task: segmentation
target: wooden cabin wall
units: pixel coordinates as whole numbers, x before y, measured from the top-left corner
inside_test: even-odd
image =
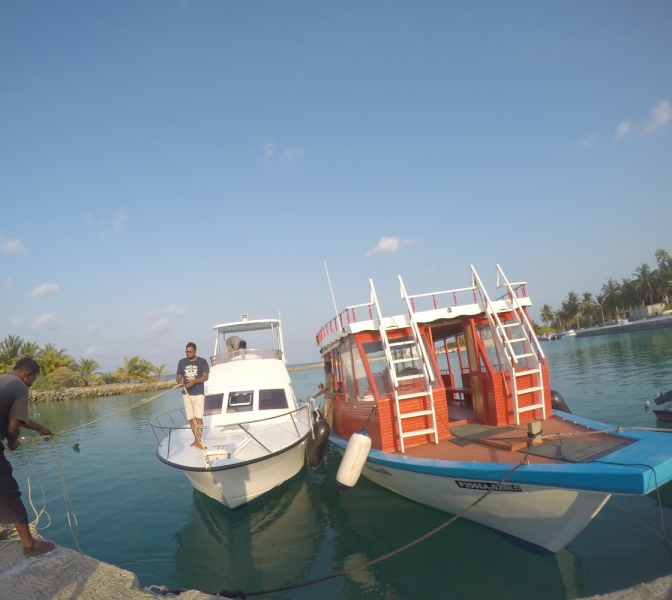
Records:
[[[334,430],[338,435],[346,440],[350,438],[353,433],[363,428],[369,418],[368,424],[366,424],[367,431],[372,441],[372,449],[384,450],[383,443],[381,436],[380,411],[371,413],[376,406],[376,402],[362,401],[347,402],[342,400],[342,393],[341,400],[338,404],[338,410],[334,410]]]

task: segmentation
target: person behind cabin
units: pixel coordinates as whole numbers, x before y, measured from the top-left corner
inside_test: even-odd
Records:
[[[332,369],[332,365],[330,361],[325,361],[324,365],[325,381],[324,385],[322,384],[318,384],[320,391],[311,398],[316,399],[319,395],[324,395],[323,410],[323,415],[331,427],[333,424],[334,380]]]
[[[226,348],[229,353],[232,353],[237,351],[246,349],[246,341],[239,337],[234,335],[226,339]]]
[[[0,375],[0,440],[6,439],[7,447],[12,452],[20,445],[18,438],[21,427],[35,431],[41,436],[53,436],[52,432],[46,427],[29,419],[27,413],[29,390],[39,373],[39,364],[31,358],[25,357],[17,361],[11,372]],[[24,557],[32,557],[47,553],[54,549],[54,543],[34,539],[31,533],[26,510],[21,498],[19,487],[13,476],[13,468],[4,455],[5,446],[0,442],[0,523],[13,523],[22,544]],[[0,541],[9,538],[9,532],[0,530]]]
[[[196,355],[196,344],[188,343],[185,350],[186,358],[180,359],[176,372],[176,382],[183,387],[183,398],[187,419],[191,425],[195,440],[191,445],[204,450],[202,440],[202,429],[205,399],[204,390],[204,383],[209,379],[209,367],[206,360]]]

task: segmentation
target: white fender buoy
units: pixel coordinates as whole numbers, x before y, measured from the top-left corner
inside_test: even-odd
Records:
[[[337,483],[341,491],[346,491],[355,485],[361,474],[369,452],[371,447],[371,439],[365,428],[352,434],[347,446],[337,473]]]

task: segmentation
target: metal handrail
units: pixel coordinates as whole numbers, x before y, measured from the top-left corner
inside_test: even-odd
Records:
[[[166,459],[170,457],[170,445],[173,431],[199,429],[203,430],[203,426],[197,427],[192,427],[187,421],[185,425],[181,426],[176,425],[172,415],[179,412],[186,421],[186,414],[184,408],[179,408],[156,416],[151,419],[150,423],[158,445],[162,443],[155,431],[161,430],[164,436],[168,438],[168,445]],[[299,408],[269,417],[219,426],[215,428],[223,430],[227,427],[232,427],[237,426],[254,440],[257,441],[268,453],[272,452],[266,446],[254,437],[244,426],[290,416],[298,439],[302,436],[297,426],[294,415],[299,412],[305,410],[311,404],[303,404]],[[172,421],[173,425],[163,425],[160,421],[161,418],[167,416]]]

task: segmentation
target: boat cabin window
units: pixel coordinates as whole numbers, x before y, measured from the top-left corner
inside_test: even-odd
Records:
[[[270,389],[268,390],[259,390],[259,409],[263,410],[285,409],[289,407],[284,389]]]
[[[493,337],[489,324],[476,326],[476,331],[482,342],[489,362],[495,371],[501,371],[505,368],[502,363],[503,357],[500,356]],[[481,370],[484,371],[485,369],[483,364],[481,364]],[[510,329],[506,329],[508,335],[509,333]]]
[[[393,392],[390,378],[389,369],[382,343],[382,341],[371,341],[362,343],[363,348],[368,360],[370,370],[372,374],[379,397],[383,397]]]
[[[358,348],[354,343],[352,346],[352,350],[354,369],[356,385],[355,389],[356,399],[360,401],[374,401],[374,396],[369,383],[367,374]]]
[[[253,391],[242,391],[238,392],[230,392],[228,398],[227,413],[244,412],[253,410],[252,401],[253,403]]]
[[[225,395],[221,394],[214,394],[205,396],[204,412],[204,416],[216,414],[220,414],[221,412],[223,401],[223,396]]]
[[[346,339],[342,345],[340,350],[342,369],[342,375],[345,385],[344,393],[346,401],[355,401],[355,392],[352,367],[352,359],[350,347],[350,340]]]

